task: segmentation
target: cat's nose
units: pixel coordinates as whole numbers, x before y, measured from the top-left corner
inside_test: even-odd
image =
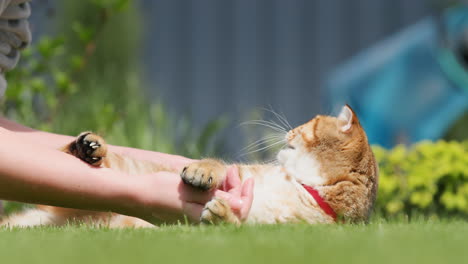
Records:
[[[286,136],[286,140],[289,141],[291,141],[295,136],[295,132],[294,130],[290,130],[287,134]]]

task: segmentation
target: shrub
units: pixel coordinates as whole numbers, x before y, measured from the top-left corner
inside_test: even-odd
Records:
[[[372,147],[379,163],[380,175],[380,182],[376,206],[377,212],[385,216],[410,215],[417,214],[447,216],[468,216],[468,142],[463,143],[439,141],[434,143],[430,142],[422,142],[410,147],[399,145],[389,151],[377,146]]]

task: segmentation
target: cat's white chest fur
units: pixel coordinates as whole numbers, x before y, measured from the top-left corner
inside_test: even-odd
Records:
[[[255,172],[248,169],[242,171],[244,179],[252,177],[255,178],[254,199],[247,221],[247,222],[258,223],[267,223],[271,224],[281,222],[288,222],[290,215],[293,215],[294,208],[292,208],[287,204],[292,205],[295,198],[294,198],[296,191],[293,185],[285,179],[284,174],[279,167],[273,167],[269,168],[262,168],[262,171],[255,170]],[[290,197],[286,199],[287,195]]]
[[[249,166],[241,167],[243,180],[253,177],[255,179],[254,198],[250,212],[246,220],[249,223],[264,223],[268,224],[294,222],[304,221],[312,223],[326,223],[330,221],[329,217],[319,208],[316,202],[295,179],[289,177],[282,166],[271,166],[265,165],[265,166],[253,168]]]
[[[299,183],[304,184],[311,186],[315,186],[324,184],[325,180],[321,175],[320,165],[316,159],[310,154],[300,149],[284,149],[279,152],[277,157],[279,162],[280,162],[288,174],[296,179]]]

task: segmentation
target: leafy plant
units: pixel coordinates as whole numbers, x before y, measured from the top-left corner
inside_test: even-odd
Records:
[[[463,143],[439,141],[434,143],[430,142],[422,142],[411,147],[398,146],[390,150],[386,150],[380,147],[374,146],[373,150],[379,163],[380,173],[380,182],[377,203],[377,211],[387,216],[420,214],[445,216],[456,215],[468,216],[468,142]]]
[[[217,136],[227,123],[226,117],[213,120],[205,126],[194,126],[189,118],[170,115],[162,102],[152,102],[146,99],[138,62],[140,39],[138,10],[134,1],[124,0],[85,0],[83,1],[58,1],[58,14],[63,15],[54,19],[58,34],[51,36],[44,36],[24,51],[20,63],[15,70],[7,73],[8,87],[2,109],[5,116],[29,127],[61,134],[76,135],[83,131],[89,130],[94,131],[104,136],[109,143],[182,155],[194,158],[219,154],[222,148],[221,139]],[[22,204],[8,202],[5,207],[7,212],[22,208]]]
[[[36,43],[23,52],[23,56],[17,68],[6,75],[9,85],[4,103],[4,114],[9,118],[25,125],[42,130],[66,134],[75,135],[84,130],[92,130],[103,135],[112,143],[185,155],[195,158],[205,155],[213,155],[219,152],[222,146],[216,135],[227,124],[227,119],[223,117],[212,121],[200,129],[196,129],[187,117],[175,117],[168,113],[164,104],[160,102],[153,103],[146,99],[138,62],[138,52],[140,45],[139,20],[138,9],[133,1],[125,0],[86,0],[84,1],[65,1],[58,3],[59,14],[64,14],[54,20],[59,33],[55,36],[44,36]]]

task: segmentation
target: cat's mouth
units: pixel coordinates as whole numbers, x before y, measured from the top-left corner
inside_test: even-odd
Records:
[[[291,155],[293,155],[295,148],[295,147],[290,144],[288,144],[278,153],[277,158],[280,163],[284,165],[289,158],[290,160]]]

